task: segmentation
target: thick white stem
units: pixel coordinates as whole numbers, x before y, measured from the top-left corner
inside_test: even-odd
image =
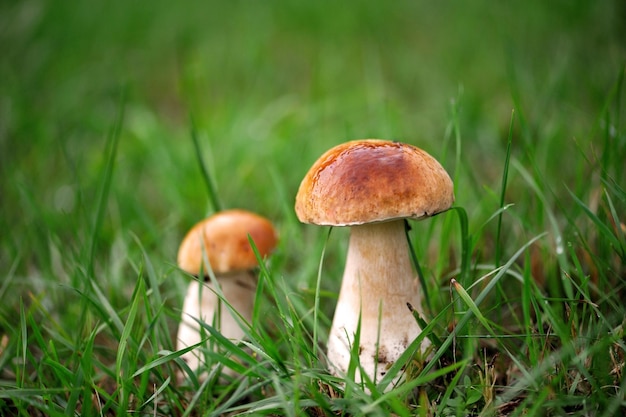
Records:
[[[178,330],[177,345],[178,350],[198,343],[209,334],[206,330],[202,331],[196,319],[200,320],[216,328],[223,335],[236,343],[242,339],[245,334],[240,324],[241,319],[236,319],[227,306],[218,297],[212,284],[207,282],[203,283],[195,280],[189,284],[183,307],[182,319]],[[252,318],[253,305],[256,288],[256,278],[251,272],[246,271],[235,274],[218,276],[217,279],[225,300],[249,323]],[[188,352],[182,356],[192,370],[199,369],[204,362],[204,355],[198,348]],[[235,374],[229,370],[225,369],[225,373]],[[219,322],[216,315],[219,310]]]
[[[352,227],[349,246],[341,289],[328,341],[328,359],[337,374],[346,374],[350,360],[350,351],[360,318],[360,342],[358,348],[360,363],[365,373],[374,381],[380,381],[386,372],[419,334],[421,330],[408,308],[407,302],[419,310],[421,302],[421,296],[417,279],[413,271],[403,221],[393,221]],[[421,347],[425,348],[428,344],[427,340]],[[357,382],[361,379],[357,371]]]

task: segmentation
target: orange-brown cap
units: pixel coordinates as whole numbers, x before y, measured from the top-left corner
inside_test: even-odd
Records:
[[[323,225],[345,226],[403,218],[412,218],[417,219],[433,215],[448,209],[454,201],[453,184],[448,174],[437,160],[424,151],[414,146],[392,141],[373,139],[365,139],[352,141],[339,145],[327,151],[315,162],[302,181],[296,198],[295,209],[297,215],[301,222]]]
[[[267,255],[275,248],[277,241],[277,236],[271,221],[261,216],[241,209],[233,209],[220,212],[196,224],[187,234],[180,245],[178,253],[178,264],[180,268],[191,274],[198,275],[203,264],[203,254],[205,253],[213,271],[218,274],[254,268],[258,263],[248,239],[249,234],[262,257]],[[202,270],[207,272],[208,268],[205,265]]]

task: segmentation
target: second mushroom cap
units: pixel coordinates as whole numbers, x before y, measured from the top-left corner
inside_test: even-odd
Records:
[[[193,275],[198,275],[202,269],[206,275],[207,269],[203,264],[203,254],[205,254],[213,271],[218,274],[233,271],[246,270],[255,267],[258,263],[248,238],[250,236],[262,257],[267,255],[275,248],[277,241],[277,236],[273,226],[270,221],[263,217],[251,212],[239,209],[232,209],[220,212],[195,225],[187,234],[180,245],[178,253],[178,264],[180,268]]]

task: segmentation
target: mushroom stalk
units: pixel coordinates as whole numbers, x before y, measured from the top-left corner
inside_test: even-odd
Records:
[[[420,289],[411,262],[403,219],[385,222],[352,226],[348,251],[341,289],[328,341],[328,358],[332,365],[341,373],[347,372],[350,361],[350,350],[353,345],[360,315],[360,339],[358,348],[360,364],[366,374],[374,381],[380,381],[386,372],[420,333],[421,329],[407,307],[407,302],[419,309],[421,302]],[[421,348],[427,347],[429,343],[425,338]],[[357,381],[361,379],[357,368]]]
[[[217,294],[212,283],[204,283],[194,279],[188,287],[183,306],[182,318],[177,337],[177,350],[199,343],[209,335],[208,331],[202,331],[199,321],[215,327],[225,337],[236,343],[243,339],[245,335],[240,318],[225,305]],[[230,305],[245,321],[250,322],[252,318],[253,303],[257,284],[255,275],[250,271],[239,271],[234,273],[215,276],[224,298]],[[194,349],[181,356],[193,370],[200,368],[205,361],[203,351]],[[235,372],[230,369],[224,369],[225,373],[231,376],[236,376]]]

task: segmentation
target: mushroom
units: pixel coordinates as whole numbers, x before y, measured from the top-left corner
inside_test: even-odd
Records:
[[[248,239],[251,238],[262,257],[266,256],[276,247],[277,237],[274,228],[269,220],[256,214],[238,209],[233,209],[220,212],[196,224],[187,234],[179,247],[178,256],[178,265],[184,271],[199,278],[189,284],[183,306],[182,317],[177,336],[177,350],[199,343],[202,339],[202,334],[198,320],[214,326],[220,331],[222,335],[236,343],[242,339],[245,334],[239,321],[229,309],[222,305],[217,316],[221,300],[208,277],[208,270],[212,270],[224,298],[237,313],[247,322],[251,321],[257,282],[257,277],[254,270],[258,265],[257,259]],[[194,349],[181,355],[193,371],[197,370],[203,362],[203,355]],[[226,374],[235,375],[234,371],[225,368]]]
[[[421,329],[407,306],[408,302],[418,310],[421,303],[421,292],[412,265],[405,229],[405,219],[423,219],[449,209],[454,200],[453,183],[446,171],[432,156],[417,147],[399,142],[374,139],[367,139],[347,142],[330,149],[315,162],[302,181],[296,197],[295,212],[302,223],[335,226],[350,226],[350,237],[343,279],[327,345],[327,354],[332,372],[338,375],[346,374],[350,361],[350,354],[360,320],[360,338],[357,350],[362,371],[374,382],[380,381],[386,372],[420,333]],[[420,348],[424,351],[431,342],[425,339]],[[354,379],[362,381],[361,373],[358,368]]]

